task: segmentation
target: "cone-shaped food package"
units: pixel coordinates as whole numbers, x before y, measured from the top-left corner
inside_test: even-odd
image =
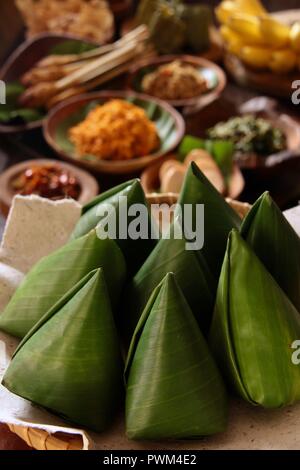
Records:
[[[33,267],[15,293],[7,306],[0,316],[0,329],[14,336],[23,338],[43,315],[83,277],[94,269],[103,268],[109,292],[113,305],[115,305],[124,283],[126,275],[125,261],[120,249],[113,240],[100,240],[97,236],[96,231],[94,230],[85,236],[70,242],[59,250],[44,258]]]
[[[176,229],[172,230],[178,222],[176,218],[170,231],[171,235],[170,239],[161,239],[146,261],[133,279],[128,289],[128,305],[127,314],[123,317],[126,323],[125,328],[131,337],[142,313],[153,291],[163,279],[168,272],[173,272],[179,285],[203,332],[207,333],[210,325],[215,299],[215,283],[212,275],[201,252],[192,251],[187,249],[187,241],[183,236],[177,240],[175,237]]]
[[[299,311],[300,311],[300,238],[286,219],[267,191],[255,203],[242,224],[241,233],[265,266]]]
[[[187,172],[186,176],[179,200],[179,205],[183,213],[183,222],[187,231],[187,225],[190,225],[190,230],[195,230],[195,218],[197,205],[204,204],[204,245],[201,251],[206,260],[209,267],[217,282],[218,280],[225,252],[228,235],[233,228],[239,228],[242,220],[205,176],[194,162],[192,162]],[[192,217],[185,218],[184,215],[189,208],[192,207]]]
[[[148,206],[143,189],[139,180],[136,179],[122,184],[100,195],[83,208],[82,215],[72,235],[72,239],[80,237],[97,227],[102,222],[105,232],[109,231],[108,226],[110,222],[115,227],[113,237],[121,248],[126,260],[129,274],[135,274],[152,250],[156,243],[156,239],[151,236],[151,223],[154,223],[151,218]],[[131,224],[136,224],[131,226],[136,232],[140,225],[139,233],[131,237],[129,233]],[[137,224],[133,221],[139,216],[139,220]]]
[[[235,392],[249,402],[268,408],[275,408],[291,404],[300,399],[300,366],[292,359],[300,337],[300,315],[288,298],[249,246],[242,238],[237,231],[233,230],[230,235],[220,278],[214,315],[210,335],[210,346],[224,375]]]
[[[90,273],[66,294],[40,321],[23,340],[13,357],[3,379],[3,385],[11,392],[47,409],[65,419],[78,425],[100,432],[110,425],[122,401],[123,389],[123,367],[117,334],[103,271],[99,269]]]
[[[133,337],[128,357],[125,376],[127,384],[126,399],[126,428],[128,437],[132,439],[186,439],[215,434],[225,430],[227,421],[227,394],[220,374],[203,336],[173,274],[168,274],[153,293],[142,315]]]

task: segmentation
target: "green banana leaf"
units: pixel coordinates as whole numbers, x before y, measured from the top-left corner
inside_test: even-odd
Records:
[[[226,247],[228,235],[231,229],[240,227],[241,219],[203,174],[193,161],[188,170],[179,200],[180,205],[184,215],[184,204],[193,204],[193,215],[192,219],[189,223],[191,229],[195,229],[194,225],[195,213],[197,204],[204,204],[205,215],[204,218],[204,246],[201,251],[209,267],[215,278],[216,284],[218,280]]]
[[[5,387],[15,394],[29,400],[70,421],[95,431],[100,432],[110,425],[122,399],[123,383],[123,369],[117,333],[112,313],[103,270],[99,269],[88,274],[55,305],[30,332],[22,342],[16,352],[2,382]]]
[[[214,279],[203,257],[200,252],[186,250],[186,241],[184,238],[180,239],[171,238],[169,239],[161,239],[144,264],[133,279],[128,288],[127,305],[127,315],[123,315],[126,322],[125,329],[131,338],[135,328],[152,292],[164,278],[168,272],[173,272],[203,332],[207,334],[211,320],[215,298],[214,285]],[[178,222],[175,218],[174,225]]]
[[[229,383],[237,394],[253,404],[269,408],[275,408],[291,404],[300,399],[300,367],[292,362],[293,342],[300,339],[300,315],[273,278],[242,237],[234,229],[230,234],[220,279],[215,310],[210,335],[210,345],[218,363]]]
[[[0,316],[0,329],[14,336],[23,338],[42,316],[84,276],[92,270],[102,267],[107,281],[110,296],[115,307],[126,277],[126,268],[124,258],[121,251],[113,240],[100,240],[94,230],[87,235],[71,242],[49,256],[44,258],[33,267],[13,296],[6,308]]]
[[[130,348],[125,375],[127,381],[126,404],[126,428],[128,437],[132,439],[174,439],[193,438],[225,431],[227,420],[227,396],[224,384],[203,336],[173,274],[168,274],[154,291],[145,309],[137,327]]]
[[[242,224],[241,231],[242,236],[243,236],[286,294],[294,304],[298,311],[300,311],[300,238],[288,222],[267,191],[255,203]]]
[[[112,205],[116,211],[117,230],[116,233],[119,234],[120,197],[127,197],[127,205],[128,209],[136,204],[144,205],[148,211],[148,239],[143,239],[133,240],[128,237],[123,239],[118,237],[116,241],[122,250],[126,260],[129,273],[134,275],[153,249],[157,242],[150,237],[151,229],[151,218],[144,192],[139,180],[136,179],[122,184],[108,191],[97,197],[90,203],[84,207],[82,215],[73,233],[71,238],[75,239],[84,235],[96,227],[103,217],[98,212],[100,206],[104,204]],[[127,227],[133,220],[134,216],[128,216]]]

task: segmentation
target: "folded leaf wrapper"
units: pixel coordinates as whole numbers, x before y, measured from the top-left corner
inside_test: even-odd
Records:
[[[189,227],[185,227],[185,229],[195,230],[195,212],[197,204],[203,204],[205,212],[204,221],[204,245],[201,252],[214,276],[217,284],[226,248],[227,238],[230,231],[234,228],[240,228],[241,220],[235,211],[230,206],[204,175],[193,161],[188,170],[179,200],[179,204],[184,214],[184,205],[189,204],[193,205],[193,216]]]
[[[128,210],[132,209],[136,204],[144,206],[147,213],[148,231],[151,234],[151,219],[145,195],[139,180],[137,179],[122,184],[108,191],[97,197],[90,203],[83,208],[82,215],[72,235],[73,239],[80,237],[88,233],[92,229],[96,228],[99,223],[104,217],[99,210],[108,205],[115,209],[115,214],[110,215],[116,220],[116,240],[124,254],[127,264],[129,272],[133,274],[138,270],[154,247],[156,242],[150,236],[146,239],[133,240],[128,237],[119,237],[120,227],[119,220],[121,211],[123,220],[126,215],[125,228],[127,230],[135,215],[128,214]]]
[[[229,238],[219,284],[215,311],[210,334],[210,344],[221,369],[236,393],[251,403],[268,408],[274,408],[291,404],[300,399],[300,366],[293,363],[292,359],[294,342],[300,340],[300,315],[281,289],[251,249],[236,231],[232,231]]]
[[[128,437],[132,439],[185,439],[214,434],[225,430],[227,421],[227,397],[224,384],[206,343],[191,311],[177,283],[173,274],[168,274],[154,292],[149,301],[137,327],[131,345],[126,370],[127,383],[126,406],[126,427]]]
[[[299,311],[300,311],[300,238],[286,219],[267,191],[258,199],[243,222],[241,232],[244,237],[265,266]]]
[[[28,274],[13,296],[6,308],[0,316],[0,329],[16,337],[23,338],[30,330],[57,301],[63,296],[84,276],[94,269],[103,268],[104,273],[112,301],[116,303],[126,277],[126,270],[124,258],[121,251],[113,240],[100,240],[94,230],[85,236],[71,242],[52,254],[38,262]]]
[[[90,273],[63,297],[43,318],[23,340],[16,351],[3,379],[3,385],[12,392],[48,409],[70,421],[95,431],[100,432],[110,425],[120,405],[122,394],[122,364],[118,337],[111,308],[103,271],[99,269]]]
[[[128,306],[127,313],[124,317],[124,321],[127,322],[127,329],[132,334],[147,303],[153,291],[163,279],[168,272],[173,272],[179,285],[183,292],[189,305],[196,317],[199,324],[205,333],[207,332],[211,319],[214,303],[214,280],[201,253],[186,249],[186,245],[187,241],[183,238],[177,240],[174,236],[175,229],[171,228],[170,233],[171,239],[161,239],[144,264],[133,279],[129,287],[128,296]],[[176,218],[174,222],[173,227],[178,223]]]

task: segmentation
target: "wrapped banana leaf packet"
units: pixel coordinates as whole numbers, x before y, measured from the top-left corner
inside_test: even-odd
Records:
[[[292,405],[300,400],[300,367],[295,355],[300,336],[299,291],[299,237],[268,193],[262,195],[242,220],[195,164],[191,163],[176,205],[172,209],[169,227],[152,240],[101,239],[98,230],[108,203],[118,215],[121,211],[120,196],[127,197],[127,205],[145,204],[148,221],[152,220],[152,214],[139,180],[133,180],[111,190],[85,206],[69,241],[61,248],[38,261],[24,278],[0,316],[0,330],[21,339],[2,380],[2,385],[11,392],[73,425],[98,433],[111,428],[125,410],[126,438],[137,441],[192,440],[227,432],[230,425],[229,410],[236,397],[250,405],[269,409]],[[201,227],[204,243],[196,244],[194,238]]]

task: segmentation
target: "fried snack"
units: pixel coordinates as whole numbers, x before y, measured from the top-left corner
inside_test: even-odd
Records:
[[[88,0],[84,1],[80,0],[15,0],[18,7],[24,19],[28,32],[28,36],[31,37],[43,32],[68,33],[87,39],[93,40],[101,44],[109,40],[113,34],[114,24],[113,15],[106,1],[102,0]]]
[[[70,129],[69,134],[70,141],[74,144],[79,157],[86,155],[93,155],[102,160],[128,160],[148,155],[157,149],[159,145],[159,138],[155,124],[149,120],[144,110],[128,102],[122,100],[114,99],[90,111],[86,119],[74,127]]]

